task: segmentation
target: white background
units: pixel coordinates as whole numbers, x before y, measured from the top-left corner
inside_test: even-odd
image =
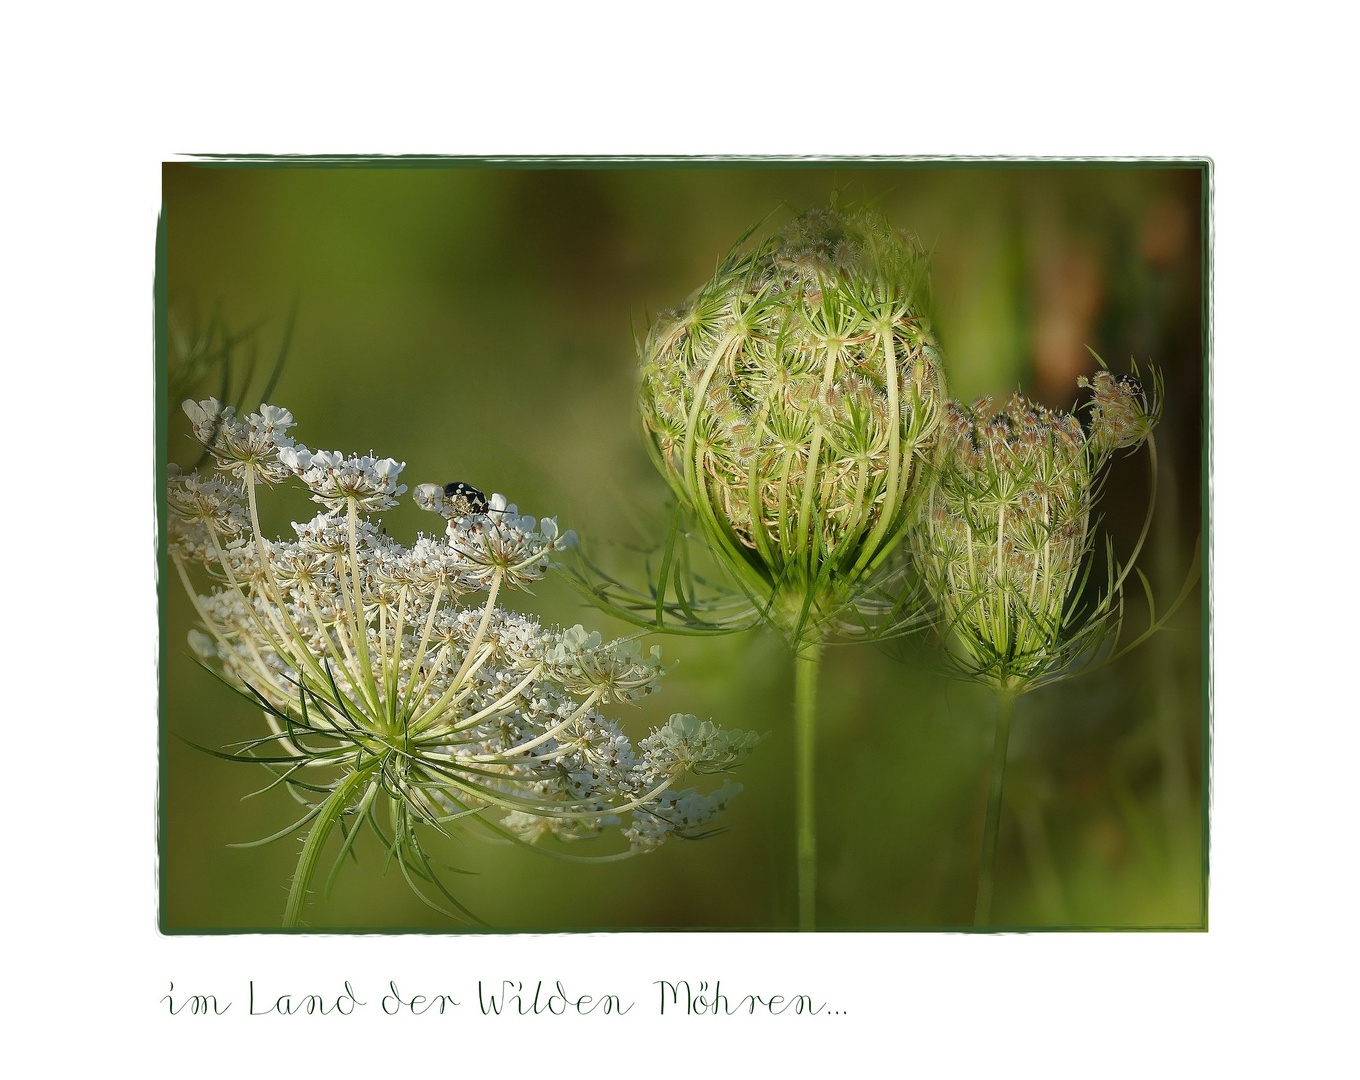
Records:
[[[502,16],[444,6],[275,3],[11,7],[0,30],[4,193],[0,338],[6,378],[5,450],[14,457],[3,538],[7,866],[1,1056],[47,1076],[124,1063],[134,1076],[275,1074],[308,1063],[376,1076],[487,1073],[610,1076],[761,1069],[773,1075],[1320,1076],[1339,1073],[1354,1012],[1357,707],[1343,689],[1353,674],[1356,220],[1353,37],[1318,5],[1297,2],[1271,18],[1194,3],[945,5],[880,5],[683,3],[649,16],[625,6],[519,3]],[[164,938],[155,928],[156,640],[153,527],[152,280],[161,160],[193,152],[1207,155],[1215,159],[1214,416],[1215,695],[1210,922],[1208,934],[931,934]],[[480,1018],[465,988],[500,978],[563,978],[576,993],[617,992],[640,1000],[628,1018]],[[832,1007],[819,1017],[655,1017],[653,979],[722,979],[726,992],[809,992]],[[348,978],[370,1006],[352,1017],[246,1017],[242,991],[251,977],[263,993],[336,993]],[[376,1002],[388,978],[407,992],[451,990],[464,1005],[451,1017],[384,1018]],[[224,1018],[169,1017],[161,1000],[170,985],[239,999]]]

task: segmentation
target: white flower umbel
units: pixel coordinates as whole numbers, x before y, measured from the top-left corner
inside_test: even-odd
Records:
[[[728,770],[741,762],[758,739],[679,714],[635,747],[598,706],[648,695],[664,672],[658,647],[645,656],[633,639],[609,642],[577,625],[562,632],[496,606],[502,588],[522,588],[547,574],[553,554],[575,542],[574,533],[559,534],[555,521],[523,516],[499,494],[482,502],[486,512],[460,515],[434,484],[417,488],[416,502],[448,518],[446,538],[421,537],[405,548],[364,516],[395,504],[403,464],[387,458],[309,451],[286,436],[292,414],[268,405],[244,421],[212,400],[185,403],[196,434],[216,459],[220,477],[172,474],[170,556],[202,622],[189,641],[193,651],[263,711],[270,731],[231,757],[264,763],[308,805],[303,818],[260,843],[308,830],[285,909],[284,926],[297,926],[327,839],[344,818],[371,826],[420,898],[450,916],[475,918],[443,887],[420,835],[421,828],[446,833],[455,828],[521,844],[548,835],[574,840],[619,825],[630,852],[651,850],[665,838],[704,836],[739,787],[728,782],[709,795],[681,785],[687,776]],[[257,489],[293,476],[326,508],[310,522],[294,525],[295,539],[265,539],[259,527]],[[354,844],[358,828],[345,828],[332,879]],[[196,563],[215,583],[202,594],[189,572]],[[435,889],[455,910],[437,904],[426,892]]]

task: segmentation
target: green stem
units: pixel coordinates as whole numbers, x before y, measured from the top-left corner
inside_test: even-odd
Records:
[[[1016,693],[1011,687],[997,691],[997,716],[991,767],[987,811],[977,891],[974,922],[975,927],[989,925],[994,883],[994,873],[1003,784],[1012,715]]]
[[[283,921],[284,928],[299,927],[311,881],[327,839],[356,792],[368,782],[372,771],[371,767],[351,772],[339,782],[324,802],[304,843],[290,889]]]
[[[817,683],[821,652],[821,641],[800,645],[795,657],[795,705],[797,738],[796,749],[797,792],[799,929],[803,931],[815,930],[816,864],[815,779],[814,770]]]

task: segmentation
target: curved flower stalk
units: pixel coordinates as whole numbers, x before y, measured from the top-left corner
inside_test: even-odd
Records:
[[[195,431],[216,461],[216,476],[171,473],[170,555],[202,623],[190,643],[206,664],[263,710],[270,731],[227,757],[265,763],[307,808],[300,819],[262,843],[308,830],[289,895],[283,924],[297,926],[326,841],[338,825],[344,836],[330,881],[351,851],[361,823],[371,827],[418,895],[445,914],[474,918],[443,886],[420,833],[455,829],[528,844],[548,835],[575,841],[618,825],[631,853],[651,850],[669,838],[705,835],[740,787],[729,781],[706,793],[682,783],[688,775],[727,771],[741,762],[759,739],[678,714],[635,746],[599,707],[649,695],[664,671],[658,647],[644,655],[634,640],[608,642],[578,626],[561,632],[496,605],[502,590],[528,586],[548,573],[553,555],[576,542],[550,518],[535,521],[496,494],[475,514],[434,484],[416,488],[416,502],[448,519],[444,538],[422,536],[406,548],[368,519],[397,503],[403,464],[390,459],[310,450],[289,438],[292,414],[269,404],[244,419],[212,399],[184,404]],[[266,539],[260,530],[256,498],[261,487],[298,480],[324,509],[312,521],[294,525],[295,539]],[[201,594],[189,571],[196,565],[214,584]],[[432,888],[455,910],[431,900]]]
[[[1161,414],[1161,378],[1153,369],[1146,386],[1134,375],[1117,377],[1104,370],[1079,384],[1092,390],[1085,429],[1076,415],[1048,410],[1015,393],[1000,412],[985,397],[967,407],[952,401],[947,405],[938,477],[927,498],[921,526],[914,534],[913,549],[924,582],[939,611],[947,658],[960,673],[991,686],[998,697],[998,712],[975,922],[982,926],[989,920],[996,838],[1012,709],[1019,695],[1107,660],[1122,625],[1124,584],[1146,540],[1156,485],[1156,452],[1152,434]],[[1107,543],[1108,578],[1095,599],[1084,598],[1094,552],[1093,512],[1114,452],[1132,452],[1147,443],[1153,488],[1143,529],[1129,559],[1120,567]]]
[[[805,930],[815,926],[815,851],[813,762],[817,673],[823,644],[834,632],[867,638],[893,633],[916,620],[898,549],[917,516],[928,463],[935,451],[946,388],[932,337],[927,259],[918,245],[870,208],[832,209],[805,212],[777,235],[746,249],[742,237],[708,280],[679,309],[659,315],[640,347],[640,408],[649,452],[678,500],[655,585],[648,592],[634,591],[593,568],[587,589],[598,603],[642,625],[682,633],[731,632],[767,622],[785,637],[795,654],[798,745],[799,920]],[[711,584],[694,570],[696,557],[716,560],[738,590]],[[694,530],[681,529],[681,515],[690,518]]]

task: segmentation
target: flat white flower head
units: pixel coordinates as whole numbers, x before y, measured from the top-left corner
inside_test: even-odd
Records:
[[[280,452],[279,461],[312,492],[312,500],[334,511],[343,511],[351,500],[361,512],[377,512],[397,505],[397,497],[408,489],[397,482],[405,463],[389,458],[377,458],[367,455],[344,455],[338,451],[310,451],[299,445]]]
[[[602,701],[633,701],[656,690],[659,679],[667,670],[662,663],[661,646],[652,646],[645,656],[635,638],[623,638],[606,643],[598,631],[588,631],[578,623],[564,632],[544,653],[543,660],[554,677],[578,692],[600,691]]]
[[[450,544],[488,581],[497,574],[509,585],[522,588],[544,577],[551,565],[550,555],[575,543],[575,533],[560,534],[555,519],[546,518],[539,522],[534,517],[519,514],[516,506],[508,502],[503,495],[496,493],[489,498],[488,512],[451,518],[446,529]]]
[[[233,406],[226,406],[213,397],[199,401],[186,401],[182,406],[191,423],[194,435],[216,459],[219,468],[243,478],[249,468],[258,482],[275,483],[285,478],[289,471],[277,458],[278,450],[292,447],[293,441],[286,433],[294,424],[292,414],[286,409],[266,404],[260,405],[260,411],[238,419]]]
[[[264,707],[271,732],[255,743],[260,756],[288,764],[284,775],[306,801],[341,800],[343,810],[316,818],[334,824],[344,814],[385,802],[386,812],[362,820],[396,821],[395,853],[410,881],[436,882],[415,826],[479,828],[495,837],[581,839],[619,827],[631,851],[649,851],[667,838],[705,835],[736,789],[675,791],[682,777],[724,770],[742,760],[757,739],[679,714],[636,745],[598,706],[651,694],[664,671],[659,647],[645,651],[631,638],[609,641],[579,625],[561,631],[497,606],[500,588],[536,581],[551,569],[550,556],[576,539],[550,519],[524,515],[500,493],[485,499],[464,484],[452,495],[432,484],[416,488],[416,504],[449,518],[444,536],[419,536],[408,547],[366,516],[395,504],[403,464],[391,458],[310,450],[287,436],[292,414],[270,405],[242,421],[213,399],[186,403],[186,412],[226,476],[170,475],[171,557],[189,588],[201,625],[190,635],[192,651]],[[256,488],[290,478],[303,484],[325,511],[293,527],[293,538],[265,538],[257,523]],[[205,565],[210,583],[201,595],[190,583],[190,563]],[[300,912],[306,881],[291,891],[289,912]]]
[[[706,773],[727,771],[742,763],[762,738],[757,733],[721,729],[711,721],[700,721],[695,715],[675,713],[667,724],[657,729],[640,745],[661,768],[676,774],[685,772]]]

